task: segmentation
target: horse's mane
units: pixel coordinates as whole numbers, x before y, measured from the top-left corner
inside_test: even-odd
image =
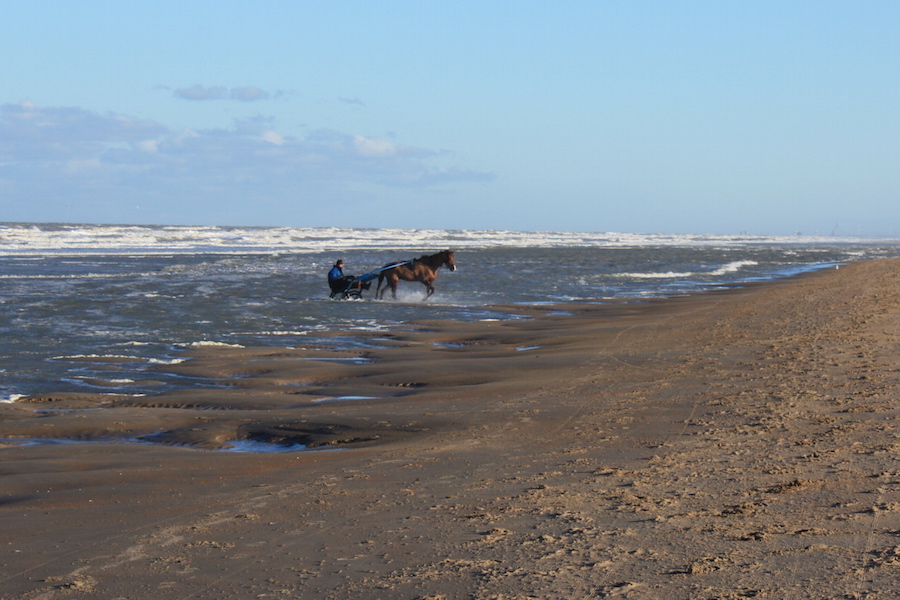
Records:
[[[449,252],[448,250],[443,250],[437,253],[429,254],[424,254],[421,256],[412,260],[412,262],[423,262],[428,259],[432,259],[436,257]]]
[[[424,254],[418,258],[413,260],[421,260],[434,257],[437,256],[451,252],[448,250],[444,250],[431,254]]]

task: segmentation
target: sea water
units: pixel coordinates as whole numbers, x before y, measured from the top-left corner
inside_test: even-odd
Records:
[[[126,394],[155,394],[172,389],[212,385],[204,380],[148,372],[152,366],[184,360],[185,349],[206,344],[247,346],[300,347],[315,344],[352,347],[366,344],[359,332],[389,329],[420,319],[485,320],[517,317],[493,306],[633,299],[693,293],[748,281],[777,278],[857,260],[900,255],[900,244],[895,240],[867,240],[827,237],[773,237],[493,231],[131,226],[0,223],[0,403],[29,394],[74,391]],[[458,271],[439,270],[434,297],[423,303],[424,286],[401,281],[398,299],[374,300],[374,286],[359,301],[330,300],[325,275],[337,258],[345,262],[345,272],[359,275],[391,262],[447,249],[454,249]]]

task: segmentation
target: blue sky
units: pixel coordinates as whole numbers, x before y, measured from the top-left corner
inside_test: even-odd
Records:
[[[170,1],[0,2],[0,221],[385,227],[689,233],[814,234],[900,236],[900,3],[894,1],[540,2],[424,2]]]

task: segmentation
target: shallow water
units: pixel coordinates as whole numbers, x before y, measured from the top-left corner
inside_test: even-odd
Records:
[[[209,382],[148,371],[155,365],[182,360],[185,348],[205,344],[360,347],[367,343],[353,333],[384,329],[423,319],[478,320],[515,317],[492,310],[492,305],[560,303],[683,294],[738,282],[778,277],[853,260],[900,255],[898,243],[696,236],[626,236],[619,234],[530,234],[516,232],[400,232],[393,230],[291,230],[280,228],[175,228],[42,225],[0,225],[0,401],[9,401],[23,394],[74,391],[152,395],[173,388],[207,386]],[[433,252],[455,244],[457,272],[440,269],[434,298],[422,303],[424,287],[402,282],[398,300],[374,301],[374,287],[359,301],[331,301],[324,276],[337,257],[346,261],[345,270],[358,275],[390,262]],[[439,241],[426,247],[428,235]]]

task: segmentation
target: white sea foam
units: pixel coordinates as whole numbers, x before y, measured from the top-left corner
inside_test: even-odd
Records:
[[[642,272],[622,273],[618,275],[620,277],[641,280],[664,279],[686,279],[703,275],[722,276],[737,272],[745,267],[757,265],[758,263],[752,260],[741,260],[731,262],[709,272],[677,272],[673,271],[659,272]]]
[[[138,362],[143,361],[143,358],[128,355],[96,354],[77,354],[75,355],[61,355],[52,357],[52,360],[96,360],[100,361],[115,360],[124,360]]]
[[[483,230],[322,228],[256,227],[216,227],[33,224],[0,223],[0,255],[125,253],[137,255],[187,253],[264,253],[338,251],[349,249],[418,249],[441,247],[460,249],[497,247],[600,247],[711,246],[726,247],[754,244],[872,243],[878,240],[846,237],[820,236],[774,236],[651,234],[596,232],[592,233]]]
[[[106,384],[110,384],[127,385],[135,383],[135,380],[127,378],[118,378],[114,379],[109,379],[99,380]],[[74,379],[89,381],[95,381],[99,378],[94,377],[76,376]]]
[[[179,364],[185,362],[188,360],[183,358],[161,359],[156,358],[152,358],[147,361],[152,364],[172,365]]]
[[[185,347],[221,347],[238,348],[242,348],[245,346],[238,344],[231,344],[222,342],[212,341],[198,341],[185,344],[180,344],[180,346]]]
[[[308,332],[296,330],[273,330],[271,331],[265,331],[251,332],[250,335],[273,336],[288,336],[307,335]]]
[[[755,261],[751,260],[742,260],[740,261],[735,261],[722,266],[718,269],[714,270],[711,274],[719,276],[736,272],[747,266],[753,266],[759,264]]]

